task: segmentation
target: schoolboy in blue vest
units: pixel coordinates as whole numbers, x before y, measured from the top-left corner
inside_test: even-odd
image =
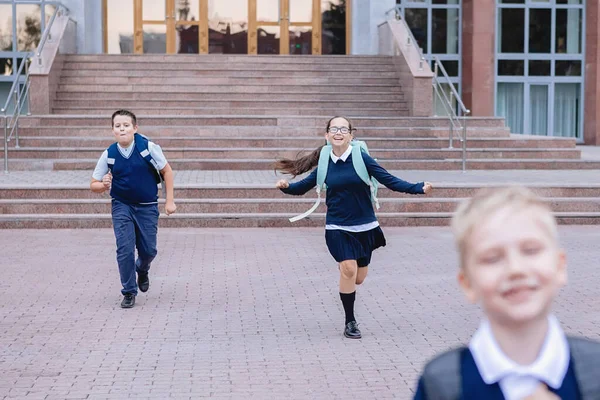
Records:
[[[162,174],[166,190],[165,211],[168,216],[176,211],[173,186],[173,172],[160,147],[137,133],[138,126],[136,116],[128,110],[119,110],[112,114],[112,127],[116,142],[103,152],[92,175],[91,190],[96,193],[102,193],[109,189],[112,200],[112,218],[117,247],[117,258],[122,286],[123,300],[120,307],[133,308],[138,290],[145,292],[149,289],[149,279],[148,274],[151,264],[157,253],[156,246],[159,214],[158,203],[158,183]],[[134,259],[136,247],[138,251],[138,260]]]
[[[548,205],[526,188],[508,187],[481,191],[458,208],[452,223],[460,257],[459,284],[469,301],[481,304],[485,317],[467,347],[451,350],[429,362],[419,380],[415,399],[443,400],[470,399],[503,400],[542,399],[600,400],[600,343],[565,335],[557,319],[551,312],[551,305],[558,291],[567,281],[565,254],[559,246],[556,221]]]

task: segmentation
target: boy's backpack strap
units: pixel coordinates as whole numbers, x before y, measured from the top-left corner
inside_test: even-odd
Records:
[[[363,182],[369,186],[371,194],[371,199],[375,205],[376,209],[380,208],[378,199],[377,198],[377,181],[369,175],[366,165],[363,158],[362,153],[364,150],[368,155],[368,150],[365,150],[367,145],[363,143],[365,142],[354,141],[352,145],[352,153],[351,151],[353,165],[355,170],[357,174]]]
[[[136,132],[134,135],[135,146],[138,152],[144,159],[147,162],[152,166],[157,173],[157,183],[161,183],[161,177],[158,166],[156,162],[152,157],[150,153],[149,148],[148,142],[149,142],[148,138]]]
[[[308,216],[314,212],[318,207],[321,201],[321,192],[326,188],[325,181],[327,173],[329,162],[331,150],[331,145],[328,144],[323,146],[320,152],[318,164],[317,169],[317,180],[316,185],[317,199],[314,205],[308,210],[304,213],[296,216],[289,219],[290,222],[295,222],[304,218]]]
[[[575,337],[567,337],[571,354],[571,359],[574,364],[575,374],[581,395],[583,400],[600,400],[600,343],[587,339]]]
[[[112,174],[116,156],[118,151],[117,147],[117,143],[116,142],[107,148],[107,162],[110,173]]]
[[[460,398],[462,390],[461,363],[461,356],[466,347],[461,347],[449,351],[439,356],[427,364],[422,375],[423,383],[427,399],[438,400],[456,400]]]
[[[166,198],[166,186],[163,179],[162,175],[160,172],[157,162],[153,159],[149,150],[149,139],[145,136],[136,132],[134,135],[134,140],[136,149],[145,161],[152,166],[153,170],[156,172],[155,175],[156,182],[161,184],[163,191],[163,197]]]

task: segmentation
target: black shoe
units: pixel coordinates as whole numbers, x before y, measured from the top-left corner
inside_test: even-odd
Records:
[[[344,334],[345,337],[353,339],[360,339],[361,337],[361,333],[359,329],[358,330],[358,325],[356,321],[352,321],[348,323],[347,323],[345,327]]]
[[[124,295],[124,298],[121,304],[121,307],[124,308],[131,308],[134,306],[135,302],[135,295],[131,293],[128,293]]]
[[[140,291],[143,292],[147,292],[149,288],[149,281],[148,272],[138,272],[138,278],[137,283]]]

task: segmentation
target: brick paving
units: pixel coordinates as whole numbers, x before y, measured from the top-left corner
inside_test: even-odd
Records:
[[[391,173],[406,180],[413,181],[427,180],[437,184],[469,184],[486,185],[492,183],[553,184],[557,185],[582,184],[600,184],[600,173],[596,170],[474,170],[464,173],[458,171],[402,170],[390,170]],[[229,170],[204,171],[196,170],[175,171],[175,188],[190,185],[230,185],[263,184],[273,185],[276,180],[284,176],[276,174],[272,171],[258,170],[233,171]],[[68,185],[89,186],[92,171],[12,171],[8,174],[0,173],[0,187],[29,186],[64,186]]]
[[[376,252],[368,279],[358,290],[356,312],[364,337],[356,342],[342,337],[343,314],[337,289],[337,269],[326,249],[322,229],[162,229],[159,233],[159,254],[151,270],[150,292],[140,295],[135,308],[126,311],[118,307],[121,299],[112,230],[1,230],[2,254],[0,261],[0,399],[155,399],[240,398],[265,399],[409,398],[422,364],[435,353],[466,341],[478,324],[479,310],[462,299],[455,282],[456,260],[450,233],[446,228],[384,228],[389,244]],[[569,258],[570,282],[558,299],[556,312],[568,332],[600,339],[600,272],[598,268],[600,232],[595,226],[560,227]]]

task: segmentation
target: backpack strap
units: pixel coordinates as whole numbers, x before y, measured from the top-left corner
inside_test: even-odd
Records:
[[[461,358],[462,354],[466,349],[466,347],[461,347],[449,351],[435,358],[426,365],[422,376],[426,397],[427,399],[438,400],[456,400],[460,398],[462,390],[461,363]]]
[[[569,345],[576,378],[582,398],[582,400],[600,400],[600,343],[582,338],[568,336],[567,338]]]
[[[136,132],[134,135],[135,146],[137,150],[144,160],[152,167],[155,172],[155,177],[157,184],[161,183],[164,198],[166,199],[166,186],[163,179],[162,175],[160,172],[157,162],[153,159],[149,150],[149,144],[148,146],[149,139],[145,136]]]
[[[118,152],[117,146],[116,142],[107,148],[107,162],[110,173],[112,174],[115,162],[116,152]]]
[[[308,210],[304,213],[296,216],[289,219],[290,222],[295,222],[304,218],[308,216],[314,212],[318,207],[321,201],[321,192],[326,189],[325,180],[327,173],[329,162],[330,155],[331,151],[331,145],[328,144],[323,146],[320,153],[319,158],[317,169],[317,181],[316,185],[317,199],[314,205]]]
[[[356,172],[363,182],[369,186],[371,194],[371,201],[375,204],[376,210],[380,208],[379,202],[377,198],[377,184],[376,180],[369,175],[366,165],[362,156],[362,151],[364,151],[359,141],[355,141],[352,146],[352,160],[354,168]]]

